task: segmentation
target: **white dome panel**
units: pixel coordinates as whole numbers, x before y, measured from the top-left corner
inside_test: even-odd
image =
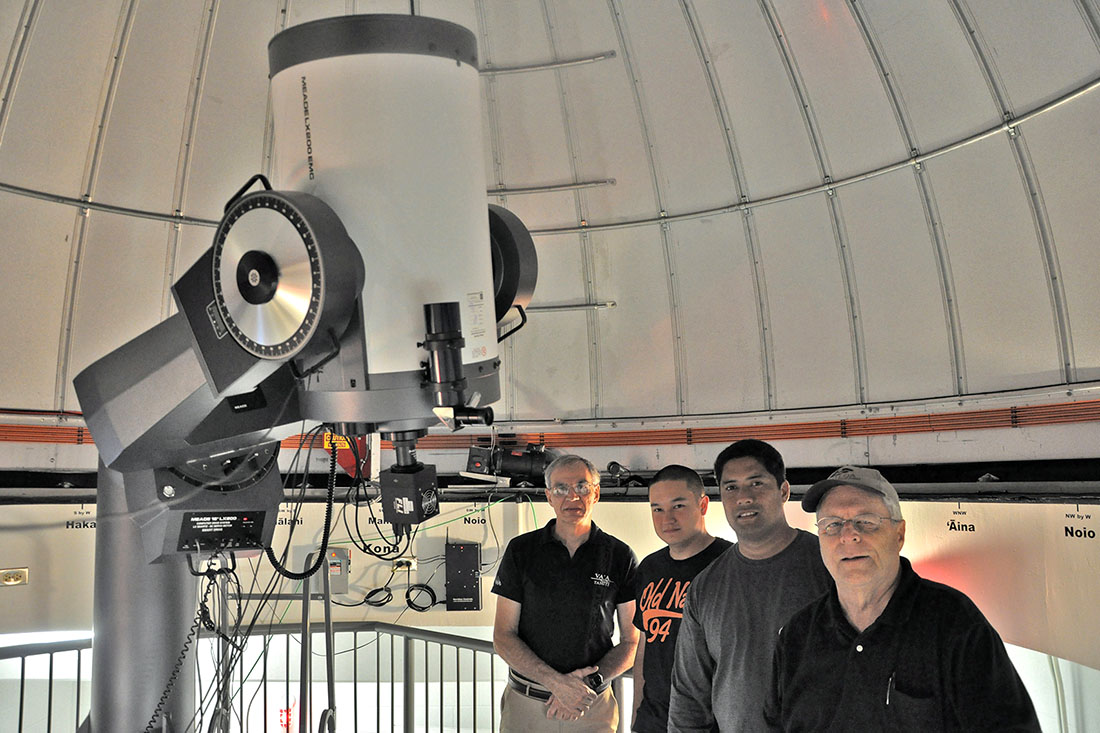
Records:
[[[479,62],[484,69],[527,65],[554,60],[547,33],[545,16],[541,0],[513,0],[509,2],[478,3],[478,28],[469,27],[479,34]]]
[[[11,37],[17,72],[12,79],[5,75],[3,81],[14,86],[4,89],[5,104],[0,105],[0,180],[12,181],[29,188],[72,195],[82,186],[85,168],[101,117],[101,100],[107,75],[111,70],[112,46],[119,21],[119,2],[42,3],[35,6],[37,13],[28,32]]]
[[[912,169],[904,169],[878,178],[839,189],[860,311],[862,344],[866,358],[866,400],[872,403],[954,393],[953,350],[940,269],[919,186]]]
[[[848,313],[836,238],[833,234],[826,196],[817,195],[759,208],[753,213],[766,281],[774,350],[770,356],[775,372],[775,402],[770,409],[857,403],[858,393],[851,319]]]
[[[592,276],[587,270],[591,263],[585,261],[585,251],[589,245],[582,243],[582,237],[574,235],[557,235],[553,236],[541,236],[535,239],[539,271],[539,278],[531,303],[531,307],[576,305],[586,303],[590,298],[586,284]]]
[[[112,114],[103,132],[102,144],[96,160],[97,175],[92,191],[94,200],[125,202],[128,207],[156,211],[170,211],[182,138],[191,72],[201,32],[202,9],[186,3],[160,2],[140,4],[135,14],[125,59],[113,91]],[[149,96],[149,89],[157,90],[155,95]]]
[[[1026,193],[1007,139],[999,135],[929,162],[928,169],[935,192],[952,270],[963,340],[966,385],[969,392],[987,392],[1061,382],[1056,326],[1053,319],[1049,284]]]
[[[500,75],[495,79],[496,119],[498,126],[499,153],[505,187],[524,187],[545,182],[570,183],[573,176],[557,82],[554,72],[543,72]],[[568,221],[552,220],[557,225],[576,223],[575,212],[570,212]],[[534,150],[542,151],[540,155],[531,155]],[[552,221],[539,220],[539,224],[548,224]]]
[[[591,236],[593,271],[597,285],[593,293],[597,301],[615,301],[617,307],[597,311],[598,335],[597,350],[600,384],[596,417],[630,417],[678,414],[682,408],[677,402],[676,345],[670,316],[668,273],[660,226],[649,226],[595,233]]]
[[[502,363],[499,370],[501,399],[491,405],[495,421],[515,419],[514,405],[516,401],[517,380],[515,378],[516,372],[513,366],[515,359],[515,339],[519,338],[518,334],[498,344],[498,357]]]
[[[775,4],[780,26],[791,49],[791,56],[804,85],[808,110],[818,129],[826,171],[834,180],[892,163],[906,155],[907,147],[901,138],[880,78],[846,3],[842,0],[829,0],[808,4],[801,0],[784,0]]]
[[[1045,0],[1041,3],[1008,3],[991,0],[976,0],[967,5],[973,14],[973,21],[979,30],[978,36],[990,61],[996,67],[1009,101],[1009,109],[1018,115],[1074,89],[1095,76],[1100,59],[1099,38],[1092,34],[1100,33],[1100,26],[1090,34],[1087,18],[1082,11],[1084,3],[1073,0]],[[1091,11],[1097,19],[1095,5]]]
[[[1092,95],[1071,106],[1067,105],[1024,126],[1038,176],[1042,184],[1042,200],[1045,205],[1054,239],[1074,352],[1075,381],[1100,380],[1100,288],[1096,287],[1100,266],[1097,261],[1098,243],[1097,207],[1100,200],[1100,96]]]
[[[552,29],[556,61],[565,61],[614,54],[593,62],[566,67],[557,72],[536,72],[559,74],[562,80],[563,105],[568,111],[577,181],[616,180],[616,185],[587,188],[581,192],[582,215],[593,223],[654,217],[659,209],[645,139],[626,58],[613,17],[612,3],[593,3],[588,0],[566,0],[565,2],[541,3]]]
[[[559,192],[540,192],[536,194],[506,196],[498,203],[516,215],[529,226],[536,222],[553,227],[575,227],[578,216],[578,193],[574,191],[561,191]]]
[[[73,303],[71,349],[66,383],[71,391],[71,379],[86,366],[130,340],[167,317],[165,296],[167,290],[165,253],[171,225],[167,223],[94,211],[88,218],[80,267]],[[68,404],[77,410],[75,401]]]
[[[416,0],[417,13],[424,16],[438,18],[458,24],[478,34],[477,0]],[[345,12],[352,14],[371,13],[384,13],[407,14],[410,6],[408,0],[352,0],[351,9],[345,1]]]
[[[625,3],[619,20],[630,43],[625,56],[634,75],[641,115],[644,120],[662,209],[672,213],[717,207],[736,199],[730,159],[720,153],[726,148],[725,133],[697,51],[682,8],[672,3]]]
[[[711,54],[711,64],[725,103],[726,114],[732,129],[731,142],[748,188],[742,194],[757,199],[821,183],[821,175],[814,159],[807,131],[789,77],[780,61],[781,56],[774,37],[757,4],[735,7],[730,3],[706,3],[697,6],[701,33]]]
[[[20,409],[38,409],[54,403],[59,359],[59,335],[64,333],[64,300],[76,210],[0,192],[0,217],[3,227],[6,254],[0,273],[0,340],[5,346],[0,351],[0,405]]]
[[[531,311],[527,325],[505,341],[511,354],[509,373],[504,378],[515,385],[515,395],[509,415],[516,419],[587,418],[592,416],[591,367],[594,359],[593,336],[587,324],[592,315],[589,310]],[[539,281],[531,306],[568,306],[589,303],[585,283],[588,278],[580,236],[543,236],[536,240],[539,262]]]
[[[220,4],[205,64],[202,92],[194,120],[184,120],[190,134],[188,159],[180,158],[179,165],[187,165],[187,170],[176,174],[187,181],[182,210],[190,215],[215,220],[220,218],[226,201],[253,174],[267,171],[266,145],[268,63],[266,54],[267,42],[276,31],[278,14],[270,4],[261,0]]]
[[[171,282],[175,282],[197,261],[201,254],[212,246],[216,229],[212,227],[192,225],[181,225],[178,235],[173,237],[174,249],[174,257],[171,263],[173,270],[171,277]],[[169,296],[169,314],[176,312],[174,299]]]
[[[671,228],[673,257],[679,307],[677,313],[684,363],[685,412],[692,414],[723,413],[762,410],[767,404],[763,354],[764,333],[760,322],[760,304],[754,283],[754,274],[745,235],[744,217],[740,212],[675,223]]]
[[[522,376],[515,379],[515,397],[507,417],[517,420],[584,419],[592,417],[590,345],[586,323],[587,315],[583,310],[532,314],[528,326],[512,338],[517,339],[511,366],[513,371]]]
[[[0,41],[6,46],[10,47],[14,38],[19,34],[23,32],[23,28],[26,21],[24,15],[28,11],[28,7],[13,3],[0,3]]]
[[[921,152],[932,151],[999,122],[1000,116],[973,52],[968,45],[965,31],[958,23],[949,3],[899,2],[895,0],[866,0],[858,6],[864,10],[865,23],[898,91],[900,108],[908,123],[915,147]]]
[[[344,0],[312,0],[308,2],[267,3],[269,8],[273,5],[284,7],[286,16],[277,28],[269,29],[269,35],[273,35],[284,28],[318,19],[342,15],[357,11],[349,7],[349,3]],[[395,12],[394,8],[388,8],[383,7],[385,3],[377,0],[364,0],[363,5],[370,4],[370,8],[365,8],[360,12]],[[407,12],[407,7],[396,11],[397,12]],[[352,0],[353,5],[357,0]]]
[[[615,185],[583,189],[582,194],[586,215],[591,217],[591,223],[602,223],[655,217],[659,210],[639,119],[622,60],[617,58],[564,70],[566,93],[572,98],[571,117],[576,135],[574,142],[577,159],[577,175],[580,180],[616,180]]]
[[[621,0],[606,0],[602,3],[589,0],[555,0],[551,2],[535,0],[534,5],[537,9],[534,14],[551,24],[555,46],[559,60],[583,58],[613,50],[622,55],[614,18],[616,5],[622,7]],[[494,5],[508,5],[497,0],[492,0]],[[528,63],[533,59],[529,53],[526,58]],[[594,66],[604,66],[605,62],[599,62]]]

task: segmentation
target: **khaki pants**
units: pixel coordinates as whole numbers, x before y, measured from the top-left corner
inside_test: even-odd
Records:
[[[615,733],[618,723],[618,704],[611,687],[609,685],[597,698],[584,716],[575,721],[563,721],[546,718],[547,703],[523,695],[510,687],[505,688],[501,701],[500,733]]]

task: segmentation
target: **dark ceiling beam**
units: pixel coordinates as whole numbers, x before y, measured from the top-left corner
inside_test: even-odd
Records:
[[[1062,459],[1041,461],[1011,461],[879,466],[887,478],[894,484],[903,500],[1026,503],[1100,503],[1100,459]],[[0,471],[0,504],[95,504],[97,475],[91,472]],[[443,502],[486,502],[509,494],[543,501],[543,489],[537,486],[515,487],[496,487],[454,474],[441,474],[438,478]],[[646,500],[646,483],[653,472],[627,472],[614,476],[604,475],[600,500],[641,502]],[[792,486],[792,496],[797,499],[816,481],[827,476],[836,466],[787,468],[787,477]],[[327,474],[315,473],[310,475],[305,501],[311,503],[325,501]],[[717,495],[717,488],[709,466],[696,466],[710,494]],[[342,473],[337,476],[337,500],[342,503],[350,485],[350,478]],[[287,478],[287,486],[301,485],[300,473]],[[288,502],[295,494],[295,488],[287,488]]]

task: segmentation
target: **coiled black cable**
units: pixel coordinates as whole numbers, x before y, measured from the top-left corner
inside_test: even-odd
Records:
[[[210,577],[196,613],[195,619],[189,630],[183,646],[177,658],[164,690],[143,733],[152,733],[157,720],[161,715],[181,671],[188,652],[196,637],[198,628],[204,616],[208,614],[207,603],[215,583],[214,578]]]
[[[434,606],[437,602],[437,597],[435,592],[430,586],[425,583],[416,583],[408,586],[405,595],[406,606],[414,610],[420,612],[426,612]],[[414,592],[427,594],[430,600],[427,604],[417,602],[413,597]]]
[[[312,567],[301,573],[290,570],[282,566],[269,545],[264,548],[266,556],[276,571],[284,577],[293,580],[303,580],[311,577],[320,569],[326,558],[330,534],[331,517],[333,508],[336,477],[337,453],[335,442],[330,445],[330,466],[327,490],[326,510],[320,549]]]
[[[388,585],[373,589],[365,594],[362,603],[372,607],[382,607],[389,603],[393,597],[391,589]]]
[[[346,607],[356,607],[362,605],[366,605],[374,607],[382,607],[389,603],[393,598],[390,583],[394,577],[395,571],[391,571],[390,575],[383,585],[375,588],[371,590],[364,595],[363,599],[355,603],[343,603],[333,600],[331,601],[335,605]]]

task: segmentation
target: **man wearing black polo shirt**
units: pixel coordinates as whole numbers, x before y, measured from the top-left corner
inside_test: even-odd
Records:
[[[712,537],[706,529],[705,518],[709,502],[702,479],[693,469],[673,464],[663,468],[653,477],[649,489],[649,499],[654,531],[668,546],[647,556],[639,565],[636,582],[636,608],[634,623],[642,632],[634,663],[634,716],[631,730],[641,733],[663,733],[667,730],[671,679],[677,639],[688,589],[696,575],[732,545],[726,539]]]
[[[590,517],[599,496],[599,473],[589,461],[573,454],[557,458],[545,469],[546,496],[557,517],[543,528],[512,539],[506,549],[492,590],[497,596],[494,630],[494,650],[509,666],[509,685],[502,696],[501,733],[553,731],[615,731],[618,723],[618,704],[608,683],[631,666],[639,635],[631,622],[634,612],[633,584],[637,558],[626,544],[600,530]],[[617,615],[620,639],[617,645],[612,639]]]
[[[821,551],[826,567],[835,580],[835,589],[794,615],[780,632],[773,663],[774,675],[764,712],[772,731],[874,730],[938,732],[1004,731],[1039,733],[1040,727],[1030,697],[1011,662],[999,636],[972,601],[959,590],[918,577],[907,559],[900,557],[906,527],[896,490],[876,469],[846,465],[812,486],[801,501],[804,511],[816,512]]]

